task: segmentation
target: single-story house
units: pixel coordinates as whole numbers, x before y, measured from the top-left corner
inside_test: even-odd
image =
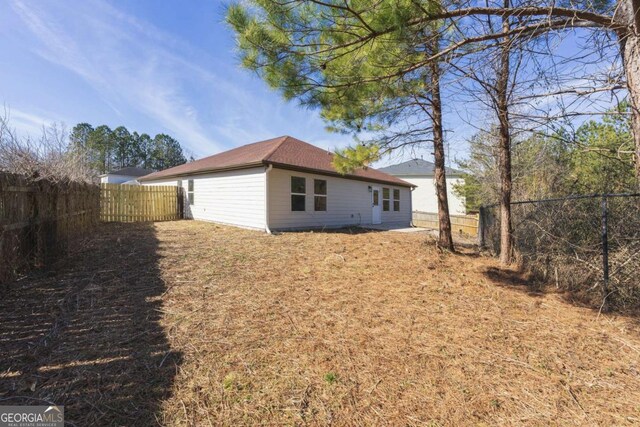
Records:
[[[411,222],[411,192],[414,184],[371,168],[362,168],[345,175],[339,174],[332,165],[333,153],[289,136],[284,136],[243,146],[205,158],[151,174],[139,179],[142,185],[174,185],[182,187],[186,196],[185,217],[268,231],[319,228],[333,228],[356,225],[385,224],[409,226]]]
[[[422,159],[413,159],[405,162],[381,168],[379,170],[408,182],[416,186],[412,194],[412,205],[413,211],[433,213],[438,212],[438,205],[436,193],[434,169],[436,164]],[[462,215],[466,214],[465,201],[464,197],[457,195],[454,189],[454,185],[465,183],[462,171],[446,167],[445,171],[450,215]]]
[[[129,184],[138,185],[137,179],[143,176],[148,175],[154,172],[154,170],[137,167],[126,167],[121,169],[110,172],[99,176],[101,183],[122,184]]]

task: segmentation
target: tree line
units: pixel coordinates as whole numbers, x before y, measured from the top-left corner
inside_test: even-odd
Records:
[[[228,8],[227,20],[235,32],[243,66],[256,72],[287,99],[296,99],[303,105],[320,110],[330,129],[356,136],[357,145],[337,152],[335,167],[343,172],[366,166],[389,152],[426,145],[433,149],[440,230],[439,245],[453,251],[446,184],[443,109],[449,103],[479,106],[485,119],[471,118],[468,124],[480,130],[472,145],[471,162],[483,153],[496,182],[494,196],[500,207],[500,260],[508,265],[514,258],[511,204],[523,181],[539,179],[533,174],[522,174],[521,163],[546,154],[557,156],[555,166],[566,181],[552,191],[580,191],[598,170],[597,162],[622,162],[633,171],[632,183],[637,189],[640,175],[640,0],[604,0],[596,2],[570,0],[559,3],[551,0],[492,0],[481,3],[465,0],[302,1],[255,0],[235,3]],[[613,155],[600,139],[620,124],[604,121],[589,122],[578,132],[572,132],[573,119],[582,116],[625,117],[631,146]],[[603,111],[602,93],[613,99],[625,98],[625,110]],[[624,178],[608,175],[608,182]],[[580,184],[570,185],[575,178]]]
[[[513,161],[512,167],[513,197],[517,200],[534,200],[576,194],[633,193],[638,188],[634,172],[633,141],[631,130],[631,118],[628,114],[629,104],[624,102],[609,110],[610,114],[599,120],[589,120],[578,127],[575,131],[565,128],[560,128],[551,134],[535,133],[515,139],[511,152]],[[464,171],[464,183],[454,186],[454,191],[465,198],[467,211],[478,211],[481,206],[495,203],[500,194],[501,184],[498,166],[497,133],[496,128],[476,134],[470,141],[470,155],[459,164]]]
[[[153,137],[145,133],[131,132],[123,125],[112,129],[104,124],[94,128],[90,123],[80,123],[73,127],[69,136],[71,148],[86,153],[87,159],[93,170],[100,174],[106,173],[121,168],[134,166],[156,170],[162,170],[188,162],[183,149],[177,140],[166,134],[158,134]]]

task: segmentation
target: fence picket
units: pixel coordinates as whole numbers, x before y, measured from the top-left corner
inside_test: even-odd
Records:
[[[114,184],[101,184],[100,210],[100,221],[105,222],[136,222],[176,220],[182,218],[182,213],[178,210],[178,198],[181,197],[180,189],[174,186],[137,186]]]
[[[95,185],[75,183],[58,183],[42,180],[35,182],[22,176],[0,172],[0,284],[13,279],[16,273],[47,264],[58,254],[66,251],[71,240],[85,235],[98,221],[101,202],[99,188]]]
[[[450,215],[451,226],[453,233],[462,233],[473,236],[476,236],[478,232],[478,225],[479,219],[478,215]],[[437,229],[439,225],[438,213],[433,213],[414,211],[412,214],[412,221],[415,226],[429,228]]]

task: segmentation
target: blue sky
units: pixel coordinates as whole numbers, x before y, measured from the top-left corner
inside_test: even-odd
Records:
[[[286,102],[254,74],[239,67],[232,31],[224,24],[225,3],[219,0],[137,0],[74,0],[52,1],[5,0],[0,3],[0,100],[10,114],[10,124],[21,134],[39,135],[44,124],[63,121],[69,128],[77,123],[106,124],[113,128],[123,124],[131,131],[145,132],[152,135],[162,132],[175,136],[197,158],[251,142],[287,134],[328,149],[342,147],[352,143],[351,137],[327,132],[317,112],[301,108],[294,102]],[[448,163],[465,156],[467,148],[466,140],[480,127],[486,128],[491,119],[468,103],[447,102],[445,116]],[[413,157],[432,158],[432,149],[425,148],[383,159],[378,166]],[[574,50],[574,43],[568,43],[568,50]]]
[[[164,132],[174,136],[197,157],[211,154],[261,139],[288,134],[328,149],[349,145],[351,137],[327,132],[317,112],[301,108],[294,102],[286,102],[255,75],[239,66],[232,33],[224,22],[225,3],[216,0],[114,1],[99,0],[51,1],[6,0],[0,3],[0,100],[9,112],[11,125],[21,134],[39,135],[43,124],[62,122],[71,127],[81,121],[95,125],[126,126],[129,130],[153,134]],[[429,157],[431,149],[413,154]]]

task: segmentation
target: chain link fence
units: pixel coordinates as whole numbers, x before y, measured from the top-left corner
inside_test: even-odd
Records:
[[[532,274],[535,285],[554,286],[569,293],[571,298],[594,307],[623,310],[640,308],[640,194],[596,194],[552,199],[512,202],[512,219],[515,255],[518,262]],[[480,208],[480,245],[494,254],[499,254],[500,232],[500,209],[497,204]]]

